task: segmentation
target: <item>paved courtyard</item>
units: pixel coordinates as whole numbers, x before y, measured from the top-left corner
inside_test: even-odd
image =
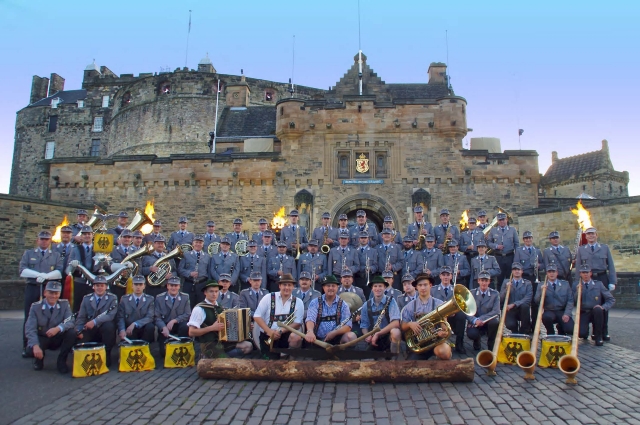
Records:
[[[20,313],[0,312],[0,355],[4,360],[0,366],[0,395],[3,406],[0,424],[108,424],[292,424],[435,424],[552,423],[556,424],[617,423],[640,424],[640,351],[640,311],[614,310],[611,317],[612,343],[596,348],[591,341],[580,343],[579,356],[582,363],[577,386],[566,386],[562,372],[536,368],[536,382],[525,382],[519,367],[498,365],[496,378],[486,377],[483,370],[477,367],[474,383],[413,384],[355,384],[230,381],[201,380],[194,368],[120,374],[114,367],[110,373],[96,378],[74,379],[55,372],[55,355],[47,356],[44,372],[31,371],[31,361],[20,358]],[[472,352],[469,343],[466,351]]]

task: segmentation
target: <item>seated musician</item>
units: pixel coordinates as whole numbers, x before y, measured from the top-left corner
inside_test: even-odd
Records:
[[[250,287],[242,290],[239,295],[238,308],[249,308],[252,318],[260,301],[263,297],[270,292],[262,287],[263,278],[261,272],[255,271],[250,273],[249,280]]]
[[[587,264],[582,264],[579,269],[580,277],[583,286],[581,297],[580,322],[579,327],[579,337],[587,339],[589,334],[589,325],[591,322],[595,338],[595,346],[603,346],[604,314],[615,304],[615,299],[601,281],[593,281],[591,267]],[[577,291],[577,284],[574,290],[574,299]]]
[[[532,282],[523,278],[523,264],[515,261],[512,265],[512,280],[505,280],[501,287],[500,294],[501,304],[504,302],[507,286],[511,286],[505,321],[505,325],[512,333],[527,334],[530,332],[531,319],[530,314],[531,303],[533,296]]]
[[[165,343],[170,334],[179,337],[188,337],[189,333],[189,329],[187,323],[191,314],[190,300],[188,294],[184,292],[180,292],[180,279],[177,277],[172,277],[166,280],[167,291],[159,294],[155,299],[154,314],[155,312],[155,325],[158,330],[158,341],[161,357],[164,358],[165,354]]]
[[[270,337],[273,342],[273,347],[282,348],[300,348],[302,343],[301,337],[297,335],[279,327],[277,323],[280,322],[286,323],[292,319],[289,325],[291,328],[300,329],[303,323],[304,307],[302,300],[291,295],[295,284],[292,274],[283,274],[279,280],[279,287],[280,291],[272,293],[263,297],[257,307],[253,317],[256,325],[261,329],[259,337],[259,343],[262,355],[270,359],[276,359],[280,357],[280,353],[271,352],[267,341]]]
[[[394,276],[393,272],[389,270],[386,270],[381,273],[381,277],[390,285],[384,290],[384,295],[388,295],[396,299],[403,294],[400,291],[394,288],[393,287],[394,280]],[[373,298],[373,293],[370,292],[369,299]]]
[[[356,336],[354,332],[351,332],[352,323],[350,319],[342,326],[338,327],[342,322],[351,316],[349,305],[337,296],[338,286],[337,279],[332,275],[327,275],[321,281],[324,294],[319,298],[312,300],[307,311],[306,328],[306,334],[305,339],[307,343],[313,343],[317,338],[334,345],[355,340]]]
[[[240,299],[239,295],[229,290],[232,282],[232,274],[223,273],[219,275],[219,281],[220,289],[219,294],[218,303],[223,309],[227,309],[238,308],[239,303]]]
[[[354,280],[353,278],[353,274],[351,270],[347,268],[342,270],[340,282],[341,282],[341,286],[338,289],[338,295],[344,292],[348,292],[353,293],[359,296],[363,303],[366,301],[363,289],[353,285]]]
[[[154,322],[154,298],[144,293],[146,278],[141,275],[137,275],[132,278],[133,284],[133,293],[129,295],[124,295],[119,303],[116,317],[119,336],[122,341],[126,337],[130,339],[141,339],[151,344],[154,340],[154,335],[155,331]]]
[[[453,276],[451,266],[445,265],[440,268],[440,276],[441,284],[431,289],[431,296],[442,301],[443,303],[450,300],[454,294],[454,287],[451,285]],[[466,328],[467,316],[461,311],[459,311],[452,316],[447,317],[447,320],[452,330],[456,337],[455,349],[457,353],[466,354],[466,351],[464,347],[464,333]],[[455,242],[454,240],[450,242]]]
[[[574,305],[573,293],[568,281],[558,279],[558,265],[554,262],[547,264],[547,288],[545,297],[543,314],[541,320],[547,331],[547,335],[556,335],[555,324],[558,328],[558,334],[563,335],[571,335],[574,327],[574,322],[571,316]],[[534,304],[539,305],[541,298],[542,288],[545,284],[539,284],[534,299]]]
[[[415,334],[421,333],[423,329],[418,322],[421,317],[431,312],[444,302],[431,296],[431,290],[433,286],[434,280],[431,276],[421,273],[415,279],[412,284],[417,290],[418,296],[407,304],[402,311],[401,316],[401,329],[404,334],[411,329]],[[408,356],[408,360],[426,360],[435,355],[439,359],[444,360],[448,360],[452,357],[451,347],[444,341],[433,348],[420,353],[410,352]],[[446,337],[447,331],[441,328],[436,331],[438,336],[442,338]]]
[[[417,291],[413,285],[414,277],[410,274],[406,274],[402,276],[402,281],[404,293],[396,298],[396,301],[400,310],[400,311],[411,301],[417,297]]]
[[[400,353],[399,345],[401,341],[400,322],[400,312],[396,300],[389,296],[384,295],[384,290],[390,285],[384,279],[379,276],[374,276],[370,281],[373,297],[364,303],[361,313],[361,321],[360,326],[364,335],[377,326],[380,330],[364,340],[369,344],[369,349],[381,351],[389,351],[396,355]]]
[[[477,351],[481,349],[481,336],[486,333],[488,337],[487,345],[490,352],[493,348],[499,324],[500,306],[500,297],[498,291],[489,288],[491,276],[490,272],[483,270],[477,275],[478,288],[472,291],[477,306],[476,315],[467,317],[468,322],[467,335],[473,342],[473,348]]]
[[[302,300],[304,305],[304,317],[306,320],[306,316],[310,302],[314,299],[321,297],[321,293],[318,291],[312,288],[312,277],[311,273],[303,270],[300,274],[298,284],[298,288],[294,289],[292,295]],[[303,324],[305,323],[303,320]]]
[[[93,293],[85,296],[82,300],[76,323],[77,338],[85,342],[101,342],[105,345],[106,357],[106,366],[111,367],[111,351],[115,344],[116,340],[116,326],[115,319],[117,311],[117,300],[114,294],[107,292],[107,281],[105,276],[96,276],[93,282]],[[68,349],[65,345],[64,350]],[[73,347],[68,347],[69,350]]]
[[[61,347],[57,362],[57,368],[60,373],[68,373],[67,358],[76,338],[74,327],[74,323],[71,318],[71,309],[67,300],[59,299],[63,287],[59,281],[49,280],[46,285],[44,292],[44,299],[31,305],[25,328],[25,333],[28,341],[26,351],[34,357],[33,364],[34,370],[42,370],[46,350],[54,350]]]
[[[219,321],[218,316],[225,310],[217,302],[220,285],[214,280],[208,282],[203,286],[202,290],[205,296],[205,301],[196,305],[193,310],[187,324],[189,327],[189,336],[196,338],[200,344],[201,354],[203,358],[239,357],[243,354],[250,354],[253,348],[252,342],[247,341],[237,342],[219,342],[219,331],[223,329],[224,324]]]

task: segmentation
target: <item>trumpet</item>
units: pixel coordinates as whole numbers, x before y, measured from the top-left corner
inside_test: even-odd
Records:
[[[323,243],[323,244],[320,249],[322,253],[327,254],[330,252],[330,247],[327,243],[329,228],[327,225],[325,228]]]

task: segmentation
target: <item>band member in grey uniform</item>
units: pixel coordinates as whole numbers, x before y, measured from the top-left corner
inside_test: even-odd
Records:
[[[523,278],[523,265],[518,262],[514,262],[512,266],[512,281],[506,280],[503,284],[500,292],[501,302],[503,304],[506,294],[506,289],[510,284],[511,287],[505,320],[505,325],[512,333],[526,334],[530,333],[531,319],[530,311],[533,297],[533,293],[531,281]]]
[[[378,254],[378,271],[388,270],[393,272],[394,276],[394,282],[393,287],[397,289],[401,288],[400,278],[403,271],[403,257],[401,245],[397,245],[392,242],[393,235],[389,229],[385,229],[381,232],[382,242],[377,248]]]
[[[155,220],[152,226],[152,232],[144,236],[143,241],[144,245],[153,244],[157,236],[161,235],[162,223],[160,220]]]
[[[43,366],[44,355],[46,350],[54,350],[62,346],[71,347],[75,341],[74,323],[71,319],[71,311],[67,300],[59,299],[62,289],[60,282],[51,280],[47,282],[44,292],[44,297],[42,301],[34,302],[31,306],[25,326],[25,332],[28,340],[27,349],[28,355],[34,357],[33,366],[34,370],[41,370]],[[57,368],[60,373],[68,373],[66,362],[69,352],[61,351],[58,356]]]
[[[456,270],[456,264],[458,265],[457,270],[456,284],[462,284],[468,288],[469,286],[468,280],[471,273],[470,266],[465,256],[458,252],[458,240],[452,239],[449,243],[449,253],[443,256],[443,261],[445,266],[449,266],[451,268],[452,272]]]
[[[276,244],[274,240],[273,233],[271,230],[266,230],[263,234],[261,241],[256,241],[260,244],[257,251],[259,255],[266,258],[267,260],[272,257],[277,255],[278,252]]]
[[[422,252],[414,250],[413,238],[408,235],[404,237],[403,243],[404,249],[402,252],[402,264],[403,262],[402,271],[403,273],[413,275],[411,276],[416,276],[423,271],[424,262],[424,258]]]
[[[310,302],[314,299],[321,297],[322,294],[318,291],[312,288],[311,274],[307,271],[301,271],[298,282],[300,286],[292,291],[292,296],[300,299],[304,304],[304,317],[306,320],[306,315]]]
[[[573,277],[571,273],[571,266],[574,258],[570,250],[566,247],[559,244],[560,235],[558,231],[552,231],[549,235],[549,239],[551,246],[547,248],[543,251],[543,263],[545,268],[552,260],[558,267],[558,277],[563,280],[567,280],[573,288]]]
[[[362,300],[363,304],[366,300],[364,293],[362,289],[353,285],[353,274],[351,270],[347,268],[347,269],[342,270],[340,282],[341,284],[338,289],[338,295],[345,292],[357,294],[356,295]]]
[[[477,221],[475,217],[470,217],[468,221],[469,229],[461,233],[459,241],[459,248],[460,252],[464,254],[467,258],[470,264],[472,259],[478,255],[477,246],[478,241],[485,241],[484,234],[482,230],[478,229],[476,225]]]
[[[140,230],[137,230],[132,233],[133,238],[132,239],[132,243],[131,247],[136,251],[144,246],[143,244],[143,240],[144,236]]]
[[[230,275],[226,273],[222,273],[219,278],[220,294],[218,299],[218,303],[222,308],[227,309],[238,308],[240,298],[238,294],[230,291],[229,288],[231,284],[232,279]]]
[[[250,287],[250,275],[255,271],[259,272],[264,277],[263,282],[263,288],[266,289],[267,265],[267,259],[257,254],[257,242],[254,240],[250,240],[247,245],[248,249],[248,254],[239,258],[239,284],[241,290]]]
[[[226,236],[229,239],[232,253],[236,253],[236,249],[235,247],[238,241],[243,240],[248,240],[247,235],[242,232],[242,228],[243,222],[241,218],[237,218],[233,220],[233,232],[227,233]]]
[[[430,234],[425,237],[425,248],[422,252],[423,257],[422,261],[423,265],[421,272],[433,277],[435,285],[439,283],[439,275],[440,269],[444,264],[444,259],[441,251],[435,247],[435,236]]]
[[[491,279],[501,274],[501,269],[494,256],[486,255],[487,247],[486,243],[483,241],[479,241],[476,246],[480,255],[472,259],[470,267],[471,269],[469,289],[476,288],[478,285],[477,279],[481,271],[487,271],[490,275]]]
[[[316,240],[322,245],[327,244],[330,248],[339,245],[338,238],[338,229],[331,226],[330,223],[331,216],[329,212],[322,213],[322,226],[315,228],[313,231],[311,238]],[[326,236],[326,242],[325,239],[325,234]]]
[[[359,271],[354,275],[354,285],[363,290],[365,297],[369,296],[371,289],[371,287],[367,285],[367,280],[374,276],[378,271],[378,254],[377,250],[369,245],[369,235],[365,232],[361,232],[359,236],[360,245],[355,249],[360,267]],[[367,264],[369,264],[369,269],[367,272]]]
[[[73,229],[69,226],[63,226],[60,232],[61,238],[61,242],[56,244],[52,249],[54,251],[59,253],[63,262],[61,283],[64,284],[66,276],[67,276],[66,272],[70,258],[71,251],[75,249],[75,245],[72,243],[73,233]]]
[[[188,220],[186,216],[183,216],[178,219],[179,230],[172,233],[167,244],[167,250],[171,251],[178,246],[187,245],[192,245],[193,243],[194,234],[187,230]],[[179,266],[180,260],[179,258],[175,258],[176,266]]]
[[[476,304],[477,308],[475,316],[469,316],[467,319],[469,323],[467,329],[467,335],[473,342],[473,348],[477,351],[481,349],[481,336],[486,333],[488,338],[488,349],[492,351],[497,333],[499,322],[498,318],[500,314],[500,297],[498,291],[489,288],[491,276],[486,270],[479,273],[478,278],[478,288],[472,291]],[[492,319],[489,319],[493,316],[497,316]]]
[[[221,237],[215,233],[216,226],[214,220],[209,220],[206,224],[207,230],[204,235],[204,252],[208,252],[209,245],[213,243],[220,243]],[[205,296],[202,296],[203,301]],[[197,291],[200,293],[201,291]]]
[[[394,228],[394,224],[393,220],[391,216],[385,216],[383,223],[383,229],[388,229],[392,231],[392,241],[397,244],[402,245],[403,241],[402,236],[399,231]],[[379,234],[378,236],[376,245],[382,243],[382,240]]]
[[[177,276],[167,279],[166,285],[167,291],[161,293],[156,296],[154,306],[154,322],[158,332],[158,342],[161,358],[165,357],[165,343],[170,334],[180,337],[188,337],[188,328],[187,323],[191,314],[190,297],[186,292],[180,292],[180,280]]]
[[[543,256],[541,250],[533,245],[533,237],[532,232],[526,230],[523,234],[523,239],[524,245],[520,246],[515,252],[513,263],[519,263],[523,265],[523,277],[531,282],[535,284],[537,276],[536,275],[536,258],[538,263],[538,273],[540,274],[544,272],[544,265]]]
[[[612,255],[608,245],[596,242],[598,237],[596,228],[592,227],[585,230],[587,244],[580,246],[577,251],[576,260],[576,267],[586,263],[590,266],[593,278],[602,282],[605,287],[610,291],[614,291],[617,283],[617,277],[614,263]],[[608,329],[608,310],[605,310],[603,324],[603,341],[610,341]],[[606,301],[602,300],[603,304]]]
[[[268,259],[268,263],[267,270],[269,286],[268,289],[272,292],[276,292],[279,287],[279,283],[281,276],[288,274],[292,275],[293,279],[297,279],[297,272],[294,258],[286,254],[287,246],[284,241],[277,241],[278,250],[278,254]]]
[[[319,284],[328,272],[327,265],[327,255],[318,252],[318,247],[319,241],[315,239],[311,239],[308,244],[308,252],[301,255],[298,261],[297,272],[298,279],[300,279],[301,273],[305,271],[309,272],[311,277],[315,274],[315,282],[311,282],[319,287]]]
[[[204,302],[204,296],[202,289],[208,280],[208,269],[211,259],[210,255],[203,249],[205,236],[201,235],[195,235],[193,241],[193,250],[184,253],[184,256],[178,267],[177,275],[183,279],[184,284],[183,291],[189,295],[190,309],[200,302]]]
[[[113,263],[122,263],[123,259],[135,251],[132,247],[131,249],[132,233],[130,230],[125,228],[121,232],[119,238],[120,243],[117,245],[114,244],[114,247],[110,255]],[[112,293],[117,296],[119,301],[125,294],[127,288],[115,285],[112,285],[111,290]],[[114,237],[115,242],[116,237]]]
[[[349,234],[343,232],[339,236],[340,245],[331,249],[328,258],[328,271],[336,277],[341,275],[343,268],[343,266],[351,270],[356,273],[360,270],[360,265],[358,257],[355,250],[348,245],[349,239]]]
[[[441,283],[431,289],[431,296],[435,298],[440,299],[443,303],[448,301],[454,296],[454,288],[452,284],[453,269],[450,266],[446,265],[440,268],[440,279]],[[460,311],[446,318],[451,328],[456,335],[455,350],[457,353],[466,354],[466,351],[464,347],[464,334],[466,329],[467,317],[462,311]]]
[[[235,285],[239,277],[239,259],[238,255],[230,250],[232,244],[229,237],[226,236],[221,238],[220,247],[220,251],[218,254],[211,256],[208,268],[208,277],[219,282],[221,274],[229,274],[231,278],[231,284]],[[220,304],[220,299],[218,299],[218,304]],[[235,290],[239,292],[239,288]],[[237,284],[236,288],[240,286]]]
[[[580,266],[580,281],[584,282],[581,297],[580,322],[579,325],[579,338],[587,339],[589,335],[589,323],[592,324],[593,333],[595,336],[595,346],[603,346],[604,314],[614,306],[615,300],[608,289],[599,281],[592,280],[592,273],[589,264],[584,264]],[[573,293],[575,299],[577,292],[577,285]]]
[[[121,300],[119,304],[116,318],[118,331],[121,341],[126,337],[130,339],[141,339],[151,343],[154,341],[154,331],[155,333],[154,318],[155,314],[154,310],[155,298],[144,293],[146,278],[141,275],[137,275],[132,278],[133,284],[133,293],[125,296]]]
[[[479,210],[477,214],[478,224],[477,222],[477,227],[480,231],[484,232],[484,231],[487,227],[489,224],[487,221],[487,214],[485,210]]]
[[[158,271],[158,267],[153,264],[166,255],[165,250],[165,237],[162,235],[157,235],[153,242],[154,252],[141,258],[140,263],[140,273],[148,279],[150,274]],[[149,283],[147,290],[147,294],[155,298],[162,290],[162,285],[152,285]],[[177,275],[176,265],[173,259],[169,259],[169,263],[171,270],[167,275],[166,279]]]
[[[92,242],[93,236],[93,229],[89,226],[84,226],[80,234],[82,240],[82,244],[78,245],[71,252],[68,267],[76,267],[80,265],[84,266],[90,273],[96,273],[101,267],[96,265],[94,259],[94,247]],[[92,288],[80,270],[76,268],[73,274],[74,277],[73,306],[74,313],[80,308],[80,304],[84,296],[92,292]]]
[[[71,225],[73,232],[73,239],[75,243],[81,243],[82,241],[80,234],[83,227],[88,220],[88,216],[87,211],[83,209],[79,209],[77,212],[77,222]]]
[[[118,214],[117,219],[118,225],[110,229],[106,232],[113,235],[114,245],[119,243],[118,238],[123,230],[126,228],[128,221],[128,214],[126,211],[122,211]]]
[[[375,225],[371,224],[367,222],[366,212],[363,210],[358,210],[356,214],[356,225],[351,228],[350,233],[350,245],[354,248],[359,247],[359,240],[361,232],[367,232],[369,239],[369,246],[376,247],[378,243],[378,233]]]
[[[504,280],[508,278],[508,271],[514,261],[514,255],[519,246],[519,238],[516,229],[508,225],[507,214],[501,212],[497,214],[498,221],[498,225],[490,230],[487,239],[489,247],[492,249],[501,271],[498,277],[498,285],[500,286]]]
[[[299,214],[297,210],[293,209],[289,214],[289,218],[290,224],[282,228],[280,235],[280,241],[284,241],[286,243],[288,252],[295,258],[298,251],[301,253],[307,248],[308,241],[307,234],[307,230],[305,227],[298,224]],[[295,241],[299,241],[300,245],[298,248]]]
[[[262,297],[270,293],[262,287],[263,278],[261,272],[255,271],[250,273],[249,281],[250,287],[242,290],[239,295],[239,301],[238,308],[249,308],[252,317]]]
[[[422,235],[426,236],[430,234],[433,235],[433,227],[431,223],[424,218],[424,211],[422,206],[415,206],[414,209],[414,215],[415,221],[408,225],[406,235],[411,236],[414,241],[415,246],[418,242],[419,236]]]
[[[269,231],[268,226],[268,221],[264,218],[260,218],[258,222],[259,229],[258,232],[252,234],[251,240],[253,240],[260,244],[262,243],[264,234],[268,231]],[[275,246],[275,241],[271,240],[271,245]]]
[[[558,324],[558,334],[563,335],[571,335],[574,327],[574,322],[571,316],[572,310],[574,306],[573,293],[568,282],[557,279],[557,267],[554,263],[550,263],[547,267],[547,288],[545,296],[543,315],[541,320],[545,327],[548,335],[556,335],[554,325]],[[534,304],[539,305],[541,298],[541,291],[544,284],[540,284],[534,298]]]
[[[416,290],[413,284],[414,279],[412,275],[408,274],[404,274],[402,278],[404,293],[396,297],[396,301],[400,310],[400,311],[411,301],[416,298],[417,294]]]
[[[436,244],[438,249],[442,250],[447,240],[458,240],[460,236],[460,232],[458,228],[454,225],[449,222],[450,214],[448,209],[445,208],[440,211],[440,216],[441,224],[434,228],[434,234],[436,238]]]

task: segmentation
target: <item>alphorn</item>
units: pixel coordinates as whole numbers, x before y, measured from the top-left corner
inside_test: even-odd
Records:
[[[496,374],[495,369],[497,365],[498,350],[501,343],[506,315],[512,283],[512,276],[511,274],[506,291],[504,303],[496,338],[494,344],[493,350],[484,350],[478,353],[476,357],[476,362],[482,367],[486,369],[488,376],[495,376]]]
[[[547,279],[545,276],[545,282],[541,289],[541,295],[540,304],[538,310],[538,315],[535,326],[530,351],[524,351],[518,354],[516,361],[517,365],[525,372],[524,378],[528,380],[534,380],[535,376],[534,374],[537,357],[537,353],[539,337],[540,335],[541,321],[544,309],[544,305],[547,287]]]
[[[580,362],[578,356],[579,327],[580,321],[581,298],[582,292],[582,280],[581,278],[577,288],[576,297],[577,297],[576,304],[576,310],[572,342],[571,354],[566,355],[561,358],[558,363],[558,368],[566,375],[566,384],[577,384],[576,375],[580,368]]]

